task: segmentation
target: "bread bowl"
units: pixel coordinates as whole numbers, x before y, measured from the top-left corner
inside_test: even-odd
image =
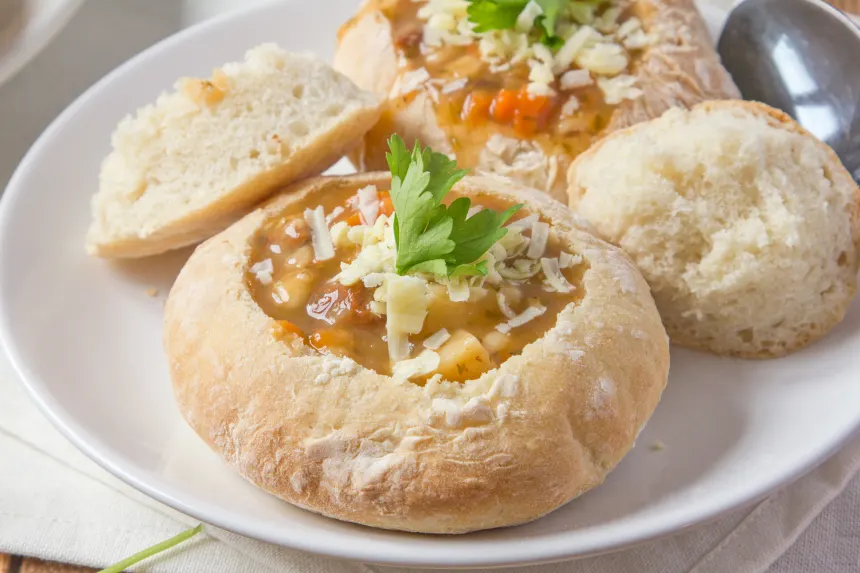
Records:
[[[842,320],[857,289],[857,274],[860,267],[860,190],[834,152],[784,113],[760,103],[743,101],[705,102],[688,110],[670,110],[661,117],[612,134],[578,157],[569,171],[570,205],[600,236],[624,249],[632,257],[649,282],[669,334],[675,343],[716,353],[751,358],[775,358],[804,347],[822,337]]]
[[[355,17],[342,27],[333,66],[363,87],[387,98],[387,107],[375,128],[369,131],[351,157],[360,170],[383,169],[386,139],[395,132],[411,143],[415,138],[457,159],[466,168],[505,175],[566,202],[565,174],[571,159],[605,134],[660,114],[669,107],[691,105],[706,100],[739,97],[737,89],[722,66],[692,0],[650,0],[562,3],[550,48],[536,38],[547,26],[541,23],[541,7],[552,2],[509,2],[522,11],[511,29],[476,31],[476,17],[469,12],[495,3],[491,0],[366,0]]]
[[[399,194],[421,171],[403,177],[380,173],[310,179],[296,184],[197,248],[172,287],[165,309],[165,344],[174,390],[182,415],[201,437],[247,480],[281,499],[323,515],[382,528],[450,534],[523,523],[540,517],[602,482],[630,448],[656,406],[667,380],[668,340],[645,282],[624,253],[575,226],[567,208],[541,194],[496,178],[467,177],[454,184],[452,194],[500,210],[518,202],[527,204],[475,265],[487,273],[434,276],[427,265],[397,274],[410,229]],[[445,187],[463,175],[448,170],[429,187]],[[385,191],[389,189],[398,213],[392,218]]]
[[[93,219],[85,240],[89,254],[109,258],[133,258],[153,255],[202,241],[227,227],[285,184],[321,172],[339,159],[379,117],[381,101],[377,96],[357,88],[351,81],[314,56],[287,52],[273,44],[264,44],[247,51],[244,61],[229,63],[213,71],[211,79],[183,78],[176,82],[174,89],[121,121],[112,135],[112,149],[101,165],[98,191],[92,198]]]

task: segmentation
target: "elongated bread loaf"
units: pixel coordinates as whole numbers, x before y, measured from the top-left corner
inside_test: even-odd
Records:
[[[352,82],[313,56],[291,54],[270,43],[249,50],[243,63],[230,63],[215,71],[210,80],[184,78],[177,82],[173,91],[121,121],[112,138],[113,150],[103,162],[98,192],[92,200],[93,221],[87,236],[87,252],[104,257],[137,257],[150,255],[192,244],[212,236],[251,210],[258,202],[286,184],[321,171],[336,161],[377,121],[380,111],[380,98],[355,86]]]

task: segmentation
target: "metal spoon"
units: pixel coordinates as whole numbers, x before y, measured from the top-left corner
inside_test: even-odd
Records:
[[[732,76],[745,99],[756,100],[782,110],[791,116],[806,129],[833,148],[856,181],[860,181],[860,29],[844,14],[820,0],[742,0],[731,12],[719,38],[718,49],[724,65]]]

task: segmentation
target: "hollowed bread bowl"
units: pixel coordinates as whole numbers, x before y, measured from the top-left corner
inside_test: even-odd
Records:
[[[551,230],[565,247],[582,256],[584,267],[576,302],[567,305],[546,334],[479,378],[462,382],[432,380],[422,385],[380,374],[354,361],[321,354],[297,337],[278,336],[277,322],[263,311],[248,288],[247,276],[252,237],[265,222],[287,209],[313,205],[326,195],[371,185],[388,189],[389,174],[369,173],[344,177],[320,177],[297,183],[196,249],[174,284],[166,305],[165,344],[176,397],[183,416],[204,441],[247,480],[287,502],[330,517],[388,529],[450,534],[524,523],[547,514],[600,483],[628,451],[655,408],[666,382],[669,363],[668,340],[646,282],[623,252],[577,227],[566,207],[537,192],[487,177],[465,177],[453,191],[477,200],[487,194],[524,204],[551,224]]]

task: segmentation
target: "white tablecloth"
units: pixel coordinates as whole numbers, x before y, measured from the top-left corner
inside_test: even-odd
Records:
[[[197,522],[144,496],[106,473],[79,453],[48,424],[23,395],[5,358],[0,356],[0,551],[101,567],[173,535]],[[568,563],[527,568],[528,573],[574,572],[581,573],[651,572],[668,573],[839,572],[860,570],[860,436],[850,445],[812,473],[755,506],[739,510],[714,523],[694,528],[677,536],[618,553]],[[59,111],[101,75],[136,52],[185,25],[242,2],[234,0],[90,0],[55,42],[9,83],[0,87],[0,188],[5,182],[28,146]],[[253,541],[215,528],[207,528],[206,534],[146,564],[145,571],[163,572],[353,572],[377,571],[383,568],[328,560]]]

